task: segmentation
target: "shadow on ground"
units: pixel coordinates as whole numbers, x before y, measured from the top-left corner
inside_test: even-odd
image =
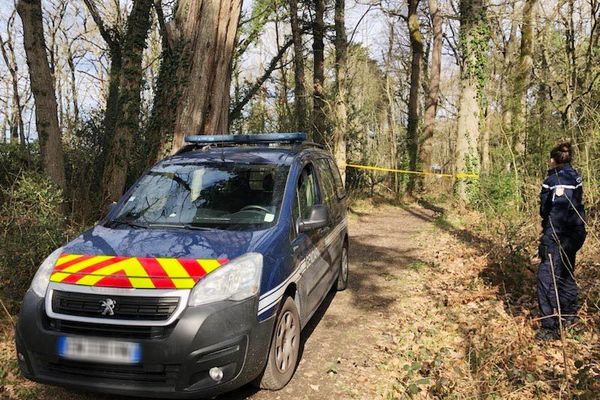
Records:
[[[373,279],[373,274],[382,278],[397,279],[398,273],[424,261],[410,255],[415,250],[411,248],[399,250],[389,247],[367,244],[366,240],[377,240],[378,236],[357,236],[350,239],[350,251],[351,263],[354,268],[350,271],[352,275],[348,288],[354,297],[354,306],[362,310],[371,311],[384,311],[397,301],[397,293],[385,293],[384,289],[377,279]]]
[[[478,253],[486,256],[487,263],[478,276],[489,286],[498,288],[498,299],[502,301],[506,312],[513,317],[522,316],[529,316],[537,311],[526,306],[530,301],[524,302],[523,299],[532,300],[535,296],[535,289],[536,285],[535,274],[531,268],[529,259],[524,255],[523,249],[510,250],[506,243],[494,241],[469,229],[459,228],[450,223],[444,216],[447,211],[443,208],[420,199],[419,204],[424,208],[434,211],[435,215],[431,216],[417,209],[402,207],[407,212],[414,216],[435,224],[440,229],[447,232],[467,246],[476,249]]]

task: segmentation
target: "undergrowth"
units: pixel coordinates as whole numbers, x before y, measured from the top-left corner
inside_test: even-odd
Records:
[[[527,202],[515,198],[509,178],[497,182],[508,187],[491,189],[493,183],[483,182],[482,187],[495,193],[494,202],[481,197],[472,208],[453,202],[418,201],[422,207],[434,213],[435,233],[425,232],[422,239],[426,257],[415,275],[403,278],[414,280],[411,299],[428,299],[416,314],[392,323],[397,339],[393,347],[384,349],[391,356],[381,369],[394,376],[380,391],[384,399],[535,399],[552,400],[559,399],[600,400],[600,262],[600,246],[594,234],[589,235],[587,242],[579,255],[575,273],[580,290],[579,321],[565,333],[565,342],[537,342],[534,336],[539,326],[536,287],[536,275],[539,262],[537,252],[540,224],[535,201]],[[593,211],[588,219],[590,232],[598,232]],[[524,196],[537,200],[537,188],[532,186]],[[399,206],[414,211],[414,207]],[[377,209],[379,201],[371,205]]]
[[[589,400],[600,398],[600,351],[598,347],[600,332],[600,245],[591,234],[579,258],[576,275],[580,290],[579,322],[565,333],[566,341],[536,343],[534,337],[538,324],[536,288],[538,218],[534,212],[526,212],[517,208],[468,210],[456,204],[446,205],[444,209],[423,201],[424,206],[437,211],[435,222],[439,235],[429,243],[433,273],[438,279],[430,279],[426,286],[434,304],[444,312],[443,322],[433,323],[438,332],[431,341],[434,345],[431,350],[419,342],[420,353],[407,358],[389,398],[516,399],[554,399],[563,398]],[[433,366],[424,369],[418,365]]]

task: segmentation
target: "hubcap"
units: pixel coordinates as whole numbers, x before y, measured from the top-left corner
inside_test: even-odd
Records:
[[[293,363],[295,363],[298,342],[297,323],[294,316],[290,311],[286,311],[279,322],[276,333],[276,348],[275,346],[276,366],[281,373],[285,373],[289,368],[293,368]]]

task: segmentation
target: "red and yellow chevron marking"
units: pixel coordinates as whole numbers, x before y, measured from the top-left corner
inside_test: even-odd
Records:
[[[95,255],[62,254],[56,262],[50,281],[60,283],[104,287],[159,289],[190,289],[203,277],[228,262],[228,259],[198,259],[131,257]]]

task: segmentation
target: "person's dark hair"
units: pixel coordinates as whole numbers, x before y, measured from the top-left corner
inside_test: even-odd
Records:
[[[570,142],[564,142],[559,144],[552,149],[550,153],[551,158],[558,164],[563,164],[572,162],[572,146]]]

